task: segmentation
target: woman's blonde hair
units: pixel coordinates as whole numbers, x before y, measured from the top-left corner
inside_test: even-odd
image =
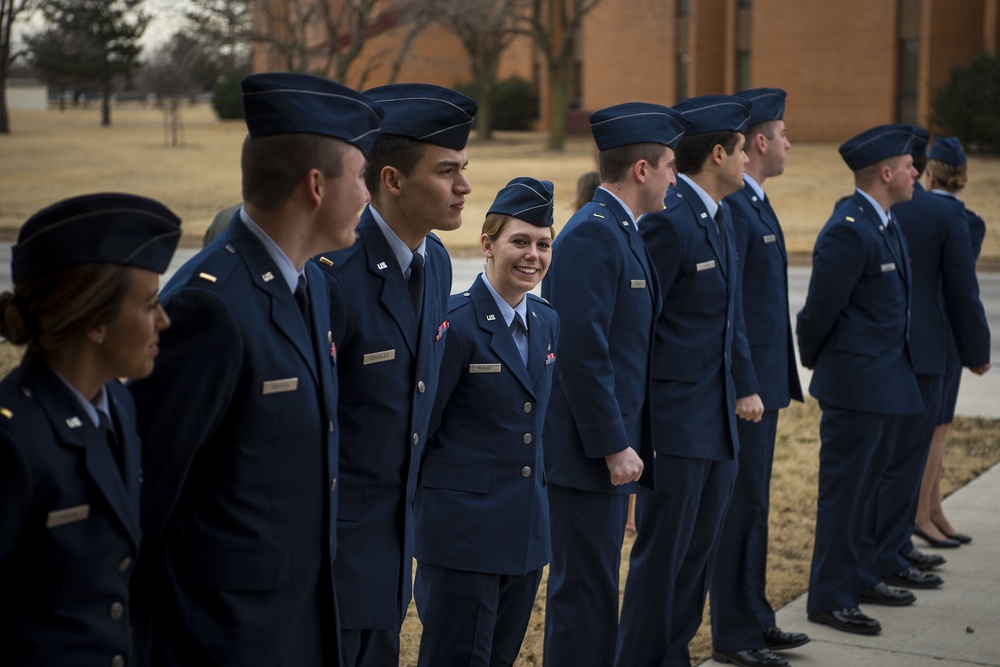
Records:
[[[926,168],[927,173],[931,174],[940,188],[952,193],[956,193],[962,190],[967,184],[967,164],[955,165],[948,164],[937,160],[928,160]]]

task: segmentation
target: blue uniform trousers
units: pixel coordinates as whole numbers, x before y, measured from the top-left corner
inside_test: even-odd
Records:
[[[768,537],[769,491],[779,410],[767,410],[758,424],[741,419],[737,424],[740,444],[738,473],[722,533],[712,578],[711,597],[713,647],[726,651],[739,651],[764,648],[763,630],[775,626],[775,614],[767,599],[765,592]]]
[[[708,593],[719,537],[738,468],[737,460],[712,461],[657,454],[655,459],[657,492],[640,486],[636,502],[637,537],[632,549],[624,597],[615,664],[619,667],[690,667],[688,645],[701,623],[705,598]]]
[[[530,618],[542,573],[541,568],[522,575],[506,575],[458,570],[418,563],[414,592],[417,608],[423,627],[417,667],[435,667],[447,665],[461,665],[471,667],[510,667],[516,661]]]
[[[878,582],[861,583],[865,557],[862,544],[867,523],[865,513],[878,490],[878,484],[889,463],[898,433],[901,417],[843,409],[821,402],[822,416],[820,424],[821,443],[816,531],[807,608],[810,613],[828,612],[858,606],[860,591]]]
[[[341,640],[341,662],[344,667],[385,667],[399,664],[399,653],[400,649],[399,636],[400,628],[394,630],[382,629],[342,629],[340,634]]]
[[[609,667],[613,662],[618,628],[620,559],[628,508],[628,495],[595,493],[549,483],[547,488],[549,497],[552,552],[547,588],[547,612],[544,633],[544,667],[578,667],[582,665]]]

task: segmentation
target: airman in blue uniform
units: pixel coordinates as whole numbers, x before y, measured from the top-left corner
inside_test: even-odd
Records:
[[[783,665],[786,661],[770,651],[794,648],[810,641],[806,634],[783,632],[776,627],[775,614],[766,597],[766,584],[770,482],[779,410],[789,405],[790,400],[803,400],[789,318],[787,265],[788,260],[782,228],[763,187],[765,180],[784,172],[786,151],[790,149],[783,119],[786,95],[782,89],[762,88],[736,93],[752,103],[744,151],[748,158],[742,189],[724,198],[732,217],[745,323],[753,370],[735,377],[737,395],[748,394],[746,377],[755,378],[765,410],[760,422],[738,420],[739,468],[722,533],[711,585],[712,634],[715,659],[745,666]]]
[[[746,157],[742,147],[752,104],[743,98],[717,95],[691,98],[675,106],[686,122],[685,134],[676,150],[678,181],[666,194],[666,209],[643,218],[639,225],[661,284],[663,308],[656,323],[653,347],[650,399],[653,417],[656,489],[639,488],[636,500],[637,537],[632,549],[624,595],[616,658],[618,667],[689,666],[688,644],[700,625],[718,541],[737,470],[737,417],[759,421],[763,410],[745,336],[739,290],[739,264],[728,206],[722,198],[742,188]],[[739,394],[734,379],[747,375]]]
[[[629,498],[642,474],[652,469],[651,413],[647,397],[653,325],[660,308],[658,284],[653,264],[635,224],[638,216],[660,210],[668,186],[674,181],[673,149],[683,134],[681,115],[666,107],[643,103],[625,103],[595,112],[589,119],[599,153],[601,184],[591,201],[574,214],[554,243],[554,258],[542,290],[559,315],[561,324],[560,355],[545,427],[545,464],[549,495],[553,556],[548,577],[543,663],[548,667],[613,664],[618,625],[619,566]]]
[[[167,267],[180,236],[179,219],[160,203],[133,195],[107,193],[76,197],[53,204],[32,216],[21,229],[12,251],[11,273],[15,291],[0,295],[0,333],[13,344],[28,346],[21,364],[0,382],[0,592],[0,664],[27,667],[84,664],[120,667],[131,663],[129,583],[139,551],[140,447],[132,398],[117,377],[143,377],[153,370],[159,333],[170,324],[157,299],[159,276]]]
[[[338,453],[336,351],[332,344],[327,281],[309,258],[325,249],[348,246],[354,239],[357,214],[369,198],[362,178],[366,155],[377,135],[383,110],[368,97],[327,80],[303,74],[265,73],[243,79],[243,98],[249,133],[242,150],[244,205],[226,230],[177,272],[164,290],[165,307],[175,323],[163,341],[163,362],[150,378],[130,385],[138,409],[140,434],[144,437],[143,556],[135,590],[140,596],[135,630],[145,663],[157,665],[337,665],[339,630],[332,572],[336,549]]]
[[[909,347],[911,278],[906,240],[889,208],[912,197],[915,174],[911,150],[916,137],[908,124],[876,126],[844,142],[839,152],[855,176],[855,194],[839,203],[818,236],[813,253],[813,270],[805,305],[798,314],[796,331],[802,365],[814,370],[809,392],[819,400],[823,415],[820,425],[821,444],[816,534],[808,600],[808,619],[850,633],[877,634],[882,625],[861,611],[858,603],[907,604],[913,600],[912,594],[864,578],[863,538],[869,503],[874,497],[893,450],[902,416],[924,410]]]
[[[319,257],[316,262],[329,282],[333,341],[338,350],[338,379],[349,391],[341,393],[338,414],[341,431],[339,506],[336,523],[340,548],[335,567],[337,595],[341,607],[342,659],[344,667],[384,667],[399,663],[399,633],[411,596],[414,524],[413,503],[447,336],[447,302],[452,280],[450,257],[432,229],[451,230],[460,227],[465,198],[472,190],[464,172],[467,162],[465,148],[478,106],[472,99],[445,88],[426,84],[398,84],[371,89],[365,93],[382,104],[386,113],[379,136],[370,155],[365,177],[373,202],[362,214],[355,243],[348,248]]]
[[[416,506],[416,605],[423,626],[418,666],[463,665],[484,667],[515,664],[531,615],[542,572],[551,557],[548,503],[543,458],[543,426],[557,357],[558,315],[545,301],[527,292],[542,280],[551,260],[553,189],[550,182],[520,176],[501,189],[486,215],[481,242],[488,265],[467,292],[451,297],[447,323],[447,341]]]

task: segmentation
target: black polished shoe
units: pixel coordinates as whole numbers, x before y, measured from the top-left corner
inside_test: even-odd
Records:
[[[830,612],[808,613],[808,621],[827,625],[838,630],[857,634],[872,635],[878,634],[882,628],[878,621],[866,615],[856,607]]]
[[[883,578],[884,582],[888,585],[907,588],[929,589],[938,587],[944,583],[942,578],[938,575],[933,573],[923,572],[913,567],[908,568],[908,569],[894,575],[887,576]]]
[[[919,570],[924,571],[929,571],[942,565],[947,562],[945,558],[936,554],[925,554],[914,547],[906,557],[913,566]]]
[[[765,647],[764,649],[754,649],[743,651],[723,651],[712,649],[712,659],[718,662],[740,665],[744,667],[787,667],[789,663],[786,659],[774,653]]]
[[[911,592],[906,590],[891,588],[883,582],[879,582],[877,585],[869,589],[861,591],[859,598],[862,603],[876,604],[887,606],[906,606],[911,604],[916,601],[915,595]]]
[[[797,632],[784,632],[775,626],[764,631],[764,641],[767,648],[773,651],[787,650],[796,648],[804,645],[810,642],[810,638],[806,634]]]
[[[948,537],[944,540],[938,540],[933,538],[917,526],[915,525],[913,529],[913,534],[921,538],[930,546],[936,548],[955,548],[959,547],[961,543],[958,540]]]
[[[958,532],[950,535],[942,531],[943,535],[944,533],[948,539],[954,540],[962,544],[968,544],[972,542],[972,537],[967,534]]]

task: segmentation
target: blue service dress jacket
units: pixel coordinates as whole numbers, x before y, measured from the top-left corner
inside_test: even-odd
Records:
[[[745,183],[744,188],[724,198],[732,212],[735,246],[740,265],[739,271],[743,286],[742,303],[746,334],[751,353],[753,371],[765,411],[787,407],[791,399],[802,401],[803,396],[798,373],[789,314],[787,269],[788,259],[783,232],[769,201],[760,199],[750,185]],[[735,378],[738,396],[749,395],[741,375]]]
[[[543,299],[527,294],[528,361],[526,366],[494,299],[480,276],[466,293],[451,296],[448,316],[449,333],[432,422],[433,431],[427,446],[417,501],[416,557],[419,563],[452,569],[504,575],[523,575],[542,568],[551,558],[549,518],[543,450],[543,428],[555,367],[560,318]]]
[[[316,258],[331,287],[330,314],[338,357],[338,375],[342,388],[337,418],[341,431],[339,501],[337,528],[340,547],[334,570],[342,629],[399,629],[410,601],[414,527],[413,502],[447,335],[447,306],[452,277],[451,260],[439,239],[433,234],[426,239],[424,300],[421,321],[417,322],[406,282],[385,236],[366,207],[356,232],[357,241],[349,248]]]
[[[133,401],[125,388],[115,381],[106,385],[111,412],[117,423],[124,465],[120,469],[109,444],[65,383],[37,356],[29,350],[20,365],[0,382],[0,596],[0,664],[31,666],[130,663],[129,582],[140,545],[139,500],[139,441],[135,426]]]
[[[965,219],[966,212],[962,203],[956,199],[932,195],[917,184],[912,200],[895,205],[891,209],[906,237],[913,283],[909,345],[912,352],[914,370],[919,375],[943,375],[945,371],[949,337],[953,335],[963,366],[978,367],[990,361],[990,331],[979,293],[979,286],[975,271],[975,258]]]
[[[652,407],[655,431],[664,434],[654,440],[657,453],[690,458],[721,461],[735,458],[738,448],[735,403],[738,397],[759,392],[743,327],[739,290],[738,265],[730,216],[725,215],[725,233],[720,236],[699,195],[686,181],[680,180],[667,191],[665,210],[642,218],[640,229],[659,276],[664,308],[656,324],[652,365]],[[742,375],[745,393],[738,396],[733,376]]]
[[[643,484],[653,485],[652,418],[648,399],[651,347],[654,323],[660,311],[660,296],[657,277],[644,242],[621,204],[607,191],[599,187],[592,201],[575,213],[553,242],[553,259],[541,290],[559,314],[561,325],[560,352],[561,360],[555,376],[545,431],[545,462],[548,481],[565,487],[610,494],[635,493],[635,483],[613,486],[604,457],[622,451],[626,445],[636,450],[644,463]]]
[[[307,323],[288,285],[261,243],[236,215],[226,231],[182,267],[163,289],[162,300],[173,324],[161,334],[161,353],[151,377],[129,384],[136,402],[143,445],[143,552],[134,583],[137,639],[144,659],[155,665],[336,665],[338,629],[332,575],[336,544],[338,433],[335,425],[337,390],[326,281],[317,266],[306,262],[310,319]]]
[[[903,233],[892,233],[882,224],[879,214],[864,196],[856,192],[838,203],[830,218],[818,235],[813,254],[813,269],[805,305],[797,316],[796,332],[802,365],[814,370],[809,392],[818,400],[843,409],[887,415],[914,414],[924,408],[914,372],[907,340],[910,334],[909,314],[911,286],[907,244]]]

